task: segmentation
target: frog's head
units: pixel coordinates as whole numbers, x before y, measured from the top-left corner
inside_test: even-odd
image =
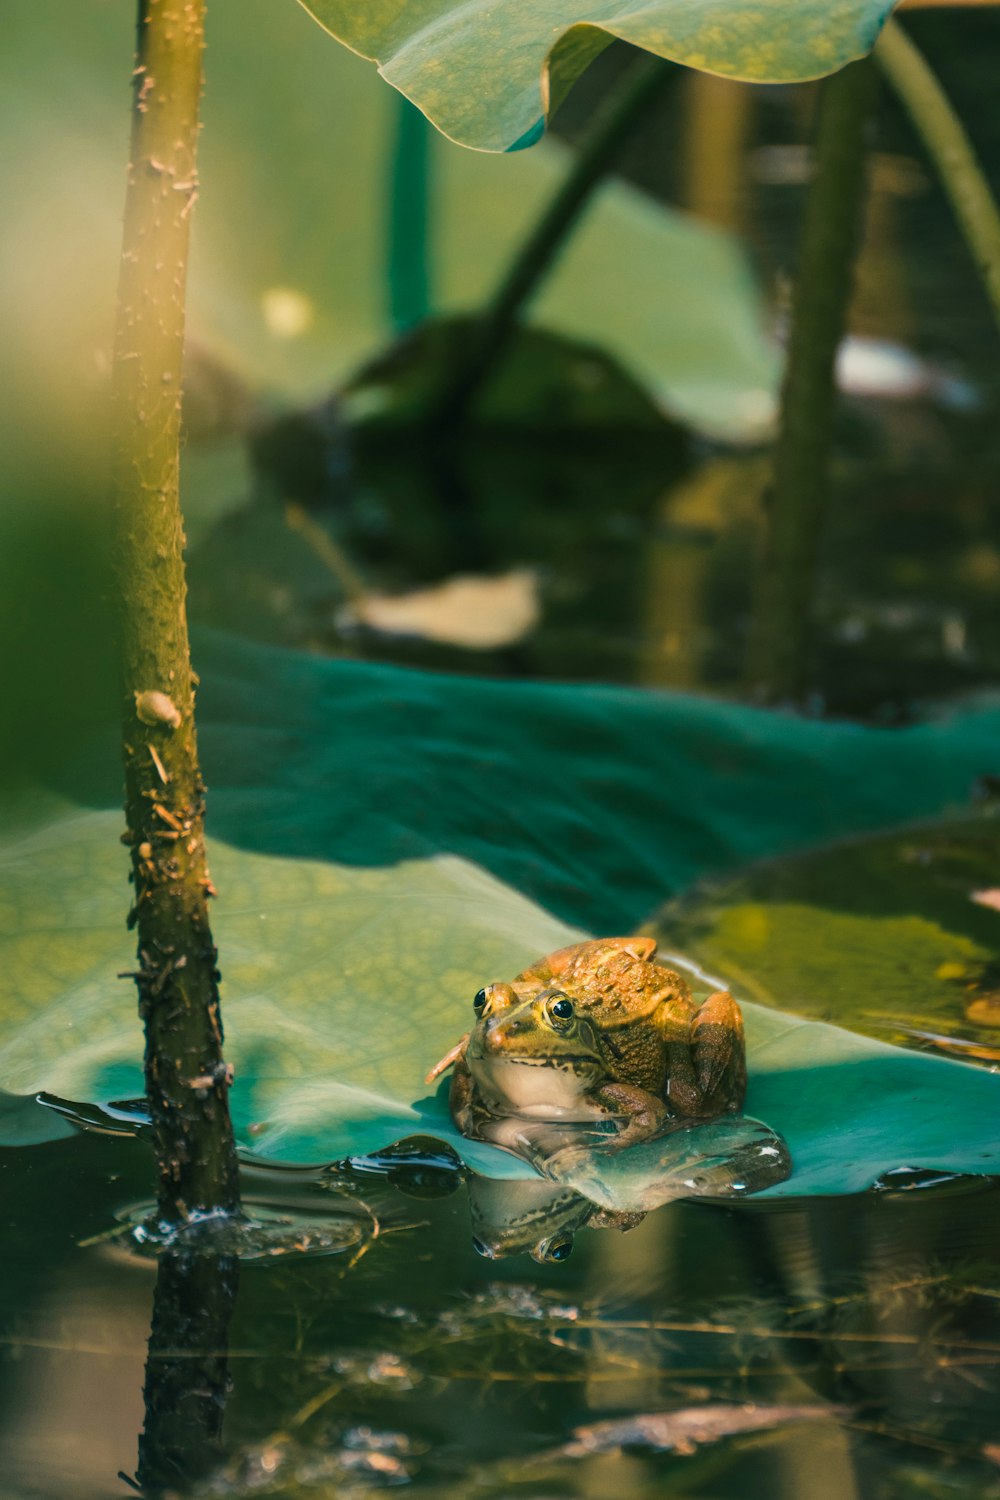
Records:
[[[584,1095],[610,1075],[607,1049],[595,1024],[565,991],[547,986],[525,994],[506,984],[492,984],[480,990],[473,1001],[476,1019],[465,1057],[488,1107],[548,1119],[575,1119],[588,1117]]]

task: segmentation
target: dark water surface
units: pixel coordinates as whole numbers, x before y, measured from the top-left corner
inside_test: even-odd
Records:
[[[146,1471],[179,1488],[185,1472],[199,1494],[342,1497],[400,1485],[430,1495],[534,1496],[549,1495],[1000,1496],[996,1416],[1000,1379],[1000,1191],[990,1182],[940,1184],[773,1206],[671,1204],[628,1231],[581,1229],[571,1259],[540,1266],[527,1255],[491,1260],[473,1250],[468,1185],[433,1163],[383,1173],[249,1172],[246,1185],[250,1213],[291,1218],[294,1231],[238,1265],[232,1256],[157,1263],[106,1232],[143,1203],[151,1171],[143,1143],[87,1134],[0,1155],[4,1276],[0,1282],[0,1392],[5,1498],[126,1496],[143,1422]],[[142,1391],[155,1289],[158,1333],[146,1389],[156,1408],[147,1422]],[[506,1205],[493,1202],[476,1229],[496,1246]],[[194,1283],[201,1312],[191,1325],[176,1309]]]

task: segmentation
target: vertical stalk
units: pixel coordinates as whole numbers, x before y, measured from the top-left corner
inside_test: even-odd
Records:
[[[124,840],[131,850],[134,903],[128,922],[138,928],[138,998],[146,1035],[145,1072],[158,1174],[160,1216],[181,1223],[193,1214],[238,1208],[238,1178],[228,1103],[229,1074],[223,1060],[216,955],[208,918],[209,879],[204,846],[204,789],[197,756],[178,487],[181,374],[190,216],[197,196],[196,153],[204,39],[204,0],[139,0],[133,119],[113,368],[114,461],[113,536],[120,626],[126,829]]]
[[[430,305],[429,236],[429,182],[431,127],[422,113],[404,95],[396,95],[396,133],[391,157],[387,269],[390,318],[394,331],[402,333],[427,319]]]
[[[596,187],[613,165],[618,152],[657,97],[668,67],[660,58],[646,57],[629,72],[618,89],[609,97],[580,148],[574,166],[516,253],[489,303],[476,320],[467,345],[436,404],[431,420],[436,425],[460,424],[493,373],[524,308],[552,266]]]
[[[1000,328],[1000,212],[964,128],[951,103],[925,59],[897,22],[888,20],[873,55],[910,116],[935,165],[977,267],[996,320]]]
[[[829,456],[835,395],[835,355],[844,330],[864,193],[867,124],[873,99],[874,73],[869,61],[853,63],[823,82],[815,154],[815,172],[806,208],[793,301],[791,335],[781,401],[780,428],[775,452],[773,484],[768,498],[763,558],[754,603],[749,649],[749,685],[756,695],[771,702],[796,698],[804,689],[818,546],[827,507]]]
[[[746,189],[745,159],[752,121],[751,116],[754,94],[749,85],[693,70],[686,75],[684,96],[685,124],[683,145],[681,201],[695,216],[735,232],[741,230]]]
[[[216,1256],[208,1246],[183,1246],[166,1249],[158,1259],[144,1386],[145,1424],[139,1440],[138,1483],[146,1497],[184,1494],[211,1473],[223,1457],[222,1433],[229,1385],[228,1353],[229,1331],[238,1289],[239,1262],[236,1256]]]

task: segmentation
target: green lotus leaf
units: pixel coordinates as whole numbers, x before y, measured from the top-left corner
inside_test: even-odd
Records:
[[[424,0],[301,0],[307,10],[342,43],[377,63],[382,76],[419,106],[443,133],[466,146],[501,152],[537,140],[545,116],[601,48],[617,37],[665,58],[704,71],[756,82],[790,82],[826,75],[870,51],[892,6],[892,0],[802,0],[794,5],[771,0],[619,0]]]
[[[436,1136],[487,1176],[530,1176],[532,1168],[510,1154],[459,1136],[447,1115],[443,1089],[429,1095],[422,1075],[469,1024],[471,996],[486,977],[516,973],[530,958],[572,939],[573,930],[464,859],[446,855],[374,870],[255,854],[216,842],[211,848],[211,867],[222,892],[215,930],[224,958],[228,1058],[235,1064],[234,1120],[241,1147],[266,1160],[316,1163],[377,1151],[408,1135]],[[105,1103],[142,1094],[141,1043],[132,985],[115,976],[131,966],[131,940],[121,921],[125,868],[118,813],[67,810],[30,833],[7,842],[0,856],[0,892],[6,937],[0,950],[3,984],[0,1083],[14,1094],[52,1093],[66,1099]],[[855,1191],[899,1166],[978,1172],[1000,1171],[1000,1147],[992,1127],[1000,1107],[1000,1077],[958,1063],[919,1055],[750,1004],[746,1006],[751,1084],[746,1108],[786,1140],[795,1166],[792,1179],[772,1192],[805,1194]],[[589,1175],[607,1179],[606,1201],[615,1206],[648,1206],[666,1196],[658,1187],[677,1151],[668,1141],[590,1162]],[[733,1122],[721,1123],[734,1148]]]
[[[457,1136],[442,1094],[424,1088],[424,1073],[467,1027],[474,990],[583,931],[634,931],[658,897],[720,866],[840,831],[941,809],[960,801],[975,772],[991,764],[999,715],[986,709],[897,732],[812,722],[740,706],[625,689],[480,681],[305,657],[216,637],[200,643],[202,744],[210,791],[211,866],[220,894],[213,921],[223,960],[227,1055],[235,1065],[234,1114],[242,1146],[272,1160],[317,1162],[375,1150],[411,1134],[438,1136],[483,1172],[518,1175],[529,1169],[513,1156]],[[114,977],[135,963],[122,916],[127,898],[120,814],[59,805],[6,832],[0,852],[0,1088],[20,1096],[41,1091],[97,1104],[141,1094],[141,1043],[132,984]],[[746,1109],[787,1140],[796,1169],[779,1194],[856,1191],[897,1166],[973,1172],[1000,1171],[995,1129],[1000,1076],[747,1002],[751,1083]],[[63,789],[107,809],[116,793],[114,734],[105,746],[75,753]],[[610,1192],[634,1196],[671,1163],[623,1157],[603,1166]]]

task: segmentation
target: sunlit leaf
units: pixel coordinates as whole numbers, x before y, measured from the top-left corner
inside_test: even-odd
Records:
[[[1000,974],[996,961],[1000,919],[986,884],[996,872],[997,824],[988,816],[853,840],[822,852],[762,863],[733,879],[706,883],[666,908],[660,920],[665,939],[720,974],[750,998],[815,1018],[837,1022],[885,1040],[916,1043],[992,1061],[1000,1044]]]
[[[792,6],[776,0],[647,0],[639,6],[627,0],[507,0],[441,0],[301,0],[322,25],[352,49],[377,62],[383,77],[414,101],[445,134],[466,145],[497,152],[532,143],[551,101],[557,101],[600,49],[616,37],[687,66],[730,77],[763,82],[784,82],[819,77],[868,52],[892,7],[892,0],[839,0],[835,5],[806,0]]]

